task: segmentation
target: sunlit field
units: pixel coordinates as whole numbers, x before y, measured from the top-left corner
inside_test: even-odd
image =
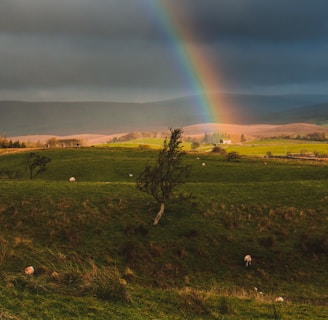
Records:
[[[285,156],[289,153],[311,153],[328,154],[328,144],[323,142],[311,142],[299,140],[275,139],[267,139],[263,140],[257,140],[241,143],[228,145],[218,144],[228,152],[236,151],[242,155],[253,156],[266,156],[269,152],[274,156]],[[163,144],[164,139],[158,138],[149,138],[147,139],[140,139],[124,142],[120,142],[108,144],[105,146],[118,147],[134,147],[156,149],[160,148]],[[188,151],[201,152],[210,152],[213,148],[213,144],[201,144],[196,148],[192,148],[192,143],[184,142],[183,145],[184,149]]]
[[[277,155],[279,146],[285,155],[284,147],[274,144],[247,146],[224,146],[228,151],[237,151],[242,157],[231,162],[223,155],[186,148],[185,163],[193,166],[190,181],[178,188],[158,226],[153,226],[152,221],[159,208],[153,198],[137,190],[135,186],[136,178],[146,165],[155,162],[158,150],[141,146],[144,142],[138,141],[124,148],[111,145],[96,147],[52,149],[33,151],[52,159],[45,171],[30,181],[26,168],[26,152],[4,154],[0,155],[0,267],[0,293],[1,301],[0,318],[9,319],[240,319],[328,319],[327,289],[328,237],[327,213],[328,209],[328,162],[277,158],[262,158],[269,151]],[[16,170],[22,171],[19,179],[8,178],[5,173]],[[252,265],[246,268],[242,257],[247,254],[252,255]],[[292,147],[299,152],[306,146],[288,143],[288,153]],[[24,273],[24,268],[30,265],[35,268],[35,273],[29,276]],[[327,145],[313,144],[314,148],[323,152]],[[70,176],[77,178],[75,182],[68,182]],[[284,301],[275,301],[281,296]],[[306,144],[308,150],[312,144]]]

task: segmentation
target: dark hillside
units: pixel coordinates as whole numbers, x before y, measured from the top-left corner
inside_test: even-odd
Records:
[[[0,131],[8,136],[37,135],[66,135],[87,133],[110,134],[137,131],[158,131],[165,130],[169,127],[184,127],[195,124],[214,121],[208,118],[207,111],[200,107],[199,97],[193,96],[164,101],[147,103],[97,102],[34,102],[0,101]],[[313,114],[314,109],[320,109],[312,105],[328,101],[328,97],[320,95],[287,95],[277,96],[227,94],[218,96],[222,117],[220,123],[248,124],[308,122],[323,124],[327,119],[327,109],[323,103],[319,113]]]
[[[291,120],[295,122],[304,122],[316,124],[328,124],[328,102],[323,104],[309,105],[310,106],[294,108],[290,110],[285,110],[278,112],[272,113],[268,118],[268,122],[270,118],[275,120],[273,122],[284,123],[290,123]]]

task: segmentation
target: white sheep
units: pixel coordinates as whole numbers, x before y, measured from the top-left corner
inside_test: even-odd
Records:
[[[247,267],[251,265],[251,261],[252,261],[251,255],[247,254],[249,255],[245,255],[244,260],[246,268]]]
[[[24,271],[26,275],[32,275],[34,272],[35,271],[33,266],[27,266],[29,267],[25,267]]]
[[[69,180],[71,182],[75,182],[76,181],[75,177],[70,177]]]
[[[280,296],[276,298],[275,301],[276,302],[283,302],[284,300],[284,298]]]
[[[203,161],[202,166],[205,166],[207,164],[204,162]]]
[[[254,289],[256,292],[258,294],[262,296],[263,294],[263,292],[262,291],[258,291],[258,288],[256,287],[254,287]]]

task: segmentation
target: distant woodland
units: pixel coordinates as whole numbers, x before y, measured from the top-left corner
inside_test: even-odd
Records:
[[[5,137],[7,136],[5,134],[4,137],[0,137],[0,148],[25,148],[26,146],[26,145],[23,141],[22,143],[17,140],[18,141],[9,140]]]

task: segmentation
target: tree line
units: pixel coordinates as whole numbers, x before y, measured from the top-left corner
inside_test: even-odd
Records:
[[[277,136],[273,136],[269,138],[271,139],[285,139],[296,140],[315,141],[319,141],[323,142],[328,141],[328,138],[324,132],[313,132],[315,133],[310,133],[302,135],[298,134],[299,135],[294,135],[284,134]]]
[[[17,140],[18,141],[14,141],[6,139],[0,138],[0,148],[25,148],[26,146],[26,145],[23,141],[22,143]]]

